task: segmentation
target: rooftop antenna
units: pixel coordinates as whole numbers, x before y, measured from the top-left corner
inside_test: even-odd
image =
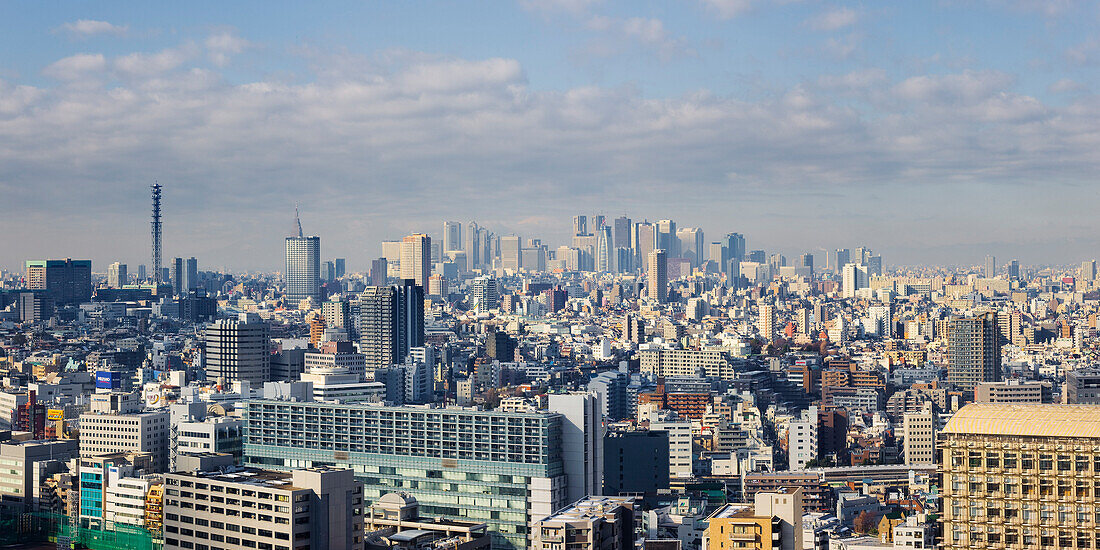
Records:
[[[152,237],[152,264],[154,284],[159,287],[162,281],[161,264],[162,223],[161,218],[161,206],[162,186],[155,180],[151,187],[152,209],[151,229]]]
[[[300,238],[304,237],[299,215],[298,205],[296,202],[295,209],[295,222],[297,229],[297,236]]]

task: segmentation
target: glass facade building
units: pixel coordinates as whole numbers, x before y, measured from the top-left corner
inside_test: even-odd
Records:
[[[255,400],[248,402],[245,459],[248,465],[272,469],[295,469],[323,466],[352,469],[357,479],[364,483],[364,498],[369,502],[388,492],[406,491],[418,498],[422,515],[461,518],[484,522],[492,526],[494,548],[526,548],[530,523],[567,505],[566,478],[561,449],[562,415],[547,412],[511,413],[454,408],[403,407]]]

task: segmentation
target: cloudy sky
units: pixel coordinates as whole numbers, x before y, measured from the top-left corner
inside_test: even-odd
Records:
[[[746,234],[750,247],[793,254],[825,248],[871,246],[891,264],[925,262],[978,264],[986,252],[1027,264],[1072,262],[1100,256],[1100,10],[1094,2],[1020,0],[839,3],[749,0],[521,0],[517,2],[189,2],[153,7],[137,2],[41,2],[0,4],[0,268],[18,268],[28,257],[92,257],[98,272],[110,262],[149,263],[148,186],[156,179],[165,186],[165,256],[197,256],[202,268],[277,269],[282,263],[282,242],[298,202],[306,232],[321,235],[324,257],[348,257],[349,269],[364,269],[380,252],[379,241],[419,230],[438,235],[443,219],[474,220],[500,233],[562,241],[575,213],[675,219],[680,226],[701,226],[710,240],[731,230]]]

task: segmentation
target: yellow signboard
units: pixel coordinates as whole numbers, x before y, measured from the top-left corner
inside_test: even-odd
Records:
[[[63,409],[47,409],[47,420],[52,421],[59,421],[64,420],[64,413]]]

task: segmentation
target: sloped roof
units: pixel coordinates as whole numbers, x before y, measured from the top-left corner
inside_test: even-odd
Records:
[[[1020,404],[969,404],[954,414],[943,430],[943,434],[964,434],[1048,437],[1100,438],[1100,405]]]

